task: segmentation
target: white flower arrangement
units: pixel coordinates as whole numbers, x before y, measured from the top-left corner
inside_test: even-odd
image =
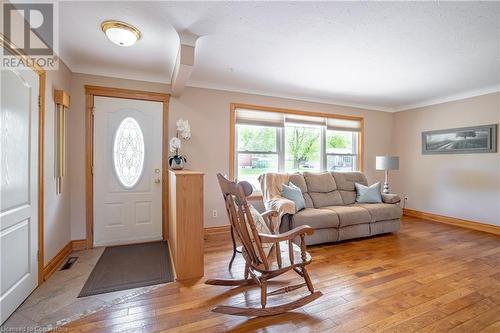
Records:
[[[185,156],[178,154],[181,147],[181,139],[188,140],[191,138],[191,133],[190,126],[188,120],[179,119],[176,123],[177,127],[176,136],[171,138],[169,144],[170,151],[173,155],[169,158],[169,163],[172,167],[172,162],[176,162],[176,164],[180,164],[183,160],[184,164],[187,161]]]
[[[182,148],[181,147],[181,141],[180,139],[176,137],[172,137],[170,141],[170,152],[173,153],[178,153],[178,149]]]
[[[176,124],[177,126],[177,130],[178,136],[180,133],[181,139],[182,137],[185,141],[186,140],[190,139],[191,135],[190,125],[189,124],[188,120],[179,119]]]

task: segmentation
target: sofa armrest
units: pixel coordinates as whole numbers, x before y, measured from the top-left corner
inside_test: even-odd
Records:
[[[383,203],[392,204],[396,204],[400,202],[401,200],[401,198],[396,194],[388,194],[382,193],[382,201]]]
[[[276,196],[271,199],[264,201],[265,209],[275,211],[278,213],[278,217],[273,217],[274,223],[272,223],[272,228],[275,233],[279,232],[280,227],[283,216],[288,214],[292,215],[296,213],[295,203],[288,199],[278,196]]]
[[[296,210],[294,201],[281,197],[274,197],[274,198],[265,202],[265,205],[268,210],[272,210],[277,212],[281,216],[285,214],[295,214]]]
[[[278,216],[278,212],[273,210],[268,210],[264,212],[260,215],[264,218],[271,218],[276,217]]]

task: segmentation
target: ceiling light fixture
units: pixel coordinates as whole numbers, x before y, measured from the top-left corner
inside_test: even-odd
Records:
[[[109,20],[101,23],[101,28],[110,41],[120,46],[130,46],[136,43],[137,40],[141,38],[141,33],[138,29],[131,25],[127,23],[119,21],[113,20]]]

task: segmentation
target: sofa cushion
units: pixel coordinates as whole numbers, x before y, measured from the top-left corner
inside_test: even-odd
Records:
[[[335,228],[325,228],[323,229],[319,229],[315,230],[314,234],[305,237],[305,241],[307,246],[316,244],[329,243],[338,241],[339,235],[339,229]],[[299,245],[300,243],[300,238],[299,238],[295,240]]]
[[[396,219],[392,220],[387,220],[371,223],[370,224],[370,235],[374,235],[388,233],[395,232],[399,230],[400,228],[400,221],[399,219]]]
[[[331,210],[337,214],[339,219],[339,226],[342,227],[350,225],[360,224],[367,223],[371,222],[371,216],[367,209],[357,205],[351,205],[347,206],[334,206],[322,207],[325,209]]]
[[[339,241],[348,239],[352,239],[370,236],[370,229],[371,225],[369,224],[355,224],[357,225],[352,225],[343,227],[338,229],[339,237],[338,239]]]
[[[301,189],[302,193],[308,192],[306,182],[303,175],[299,173],[289,174],[289,181]]]
[[[337,188],[335,180],[330,172],[314,173],[304,172],[303,174],[307,185],[307,189],[309,193],[315,192],[326,193],[336,190]]]
[[[310,197],[309,193],[303,193],[303,195],[305,202],[305,207],[308,208],[314,208],[314,206],[311,196]]]
[[[312,199],[308,193],[307,194],[308,190],[304,176],[300,173],[289,174],[289,182],[293,183],[294,184],[301,189],[304,199],[306,208],[314,208],[314,205]]]
[[[400,219],[402,215],[402,210],[400,206],[395,204],[389,204],[381,203],[369,204],[357,203],[353,206],[357,207],[361,207],[369,212],[371,218],[370,222],[384,221],[385,220]]]
[[[327,193],[315,192],[308,192],[311,197],[315,208],[321,208],[327,206],[339,205],[343,205],[343,201],[340,195],[339,191],[335,190]]]
[[[355,191],[355,183],[359,183],[368,186],[367,180],[364,174],[359,172],[331,172],[331,173],[335,180],[338,189],[345,191]]]
[[[356,200],[356,196],[355,183],[359,183],[365,185],[367,185],[366,177],[362,173],[358,172],[331,172],[331,173],[335,180],[337,187],[339,191],[344,205],[354,204]]]
[[[308,225],[316,229],[331,228],[338,228],[339,224],[339,219],[336,213],[330,210],[326,209],[321,209],[307,208],[303,210],[294,214],[292,219],[293,227],[304,225]]]
[[[356,191],[351,191],[339,190],[339,192],[340,194],[344,205],[348,205],[353,204],[356,202],[356,198],[357,194]]]

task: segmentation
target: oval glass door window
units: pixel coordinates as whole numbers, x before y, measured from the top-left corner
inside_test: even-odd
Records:
[[[131,188],[136,185],[140,178],[144,167],[144,153],[145,149],[143,133],[140,126],[136,120],[131,117],[127,117],[121,122],[116,131],[114,141],[114,154],[113,159],[114,163],[114,167],[117,177],[122,185],[127,188]]]

